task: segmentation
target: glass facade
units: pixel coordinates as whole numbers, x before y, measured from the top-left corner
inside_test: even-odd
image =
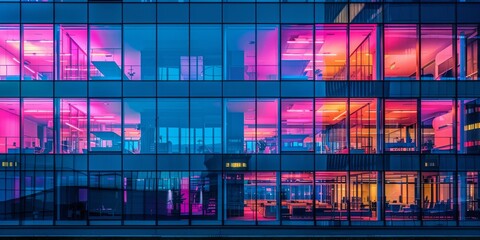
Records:
[[[330,226],[480,226],[480,84],[478,80],[479,56],[480,3],[447,1],[432,3],[409,1],[232,1],[109,1],[0,1],[0,224],[8,226],[142,225],[149,226],[195,225]]]

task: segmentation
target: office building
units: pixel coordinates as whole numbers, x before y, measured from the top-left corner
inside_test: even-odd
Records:
[[[471,234],[480,224],[480,84],[478,80],[479,56],[480,2],[429,1],[282,1],[254,0],[210,1],[85,1],[80,0],[38,1],[1,0],[0,9],[0,235],[162,235],[177,236],[201,234],[232,237],[241,231],[244,236],[330,234],[395,233],[405,228],[414,236],[417,232]]]

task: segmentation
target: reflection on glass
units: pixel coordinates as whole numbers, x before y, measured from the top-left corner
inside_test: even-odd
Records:
[[[90,102],[90,138],[89,143],[90,151],[112,152],[121,151],[121,143],[122,137],[121,124],[122,108],[120,99],[92,99]]]
[[[21,142],[20,137],[20,103],[19,99],[13,99],[4,98],[0,100],[0,153],[5,154],[16,154],[20,153]]]
[[[0,80],[20,80],[20,50],[19,46],[20,40],[20,32],[19,25],[0,25],[0,34],[1,38],[0,45]]]
[[[385,204],[385,217],[387,221],[407,221],[416,220],[419,218],[420,208],[420,189],[418,176],[416,172],[385,172],[385,197],[386,195]]]
[[[313,151],[313,103],[311,100],[299,99],[286,99],[282,101],[281,107],[282,133],[282,151]]]
[[[143,154],[155,153],[155,132],[156,120],[155,99],[144,99],[138,98],[136,99],[124,99],[123,109],[124,119],[123,125],[124,143],[123,153]]]
[[[53,99],[23,99],[23,109],[22,134],[23,138],[22,140],[23,146],[22,153],[33,154],[50,154],[54,152],[54,147],[53,142],[54,136]]]
[[[385,151],[416,151],[417,145],[417,100],[385,100]]]
[[[315,135],[316,151],[317,153],[330,154],[334,153],[341,154],[348,154],[346,126],[347,106],[347,99],[323,99],[317,98],[315,101]]]
[[[89,30],[90,32],[89,40],[90,68],[90,80],[121,80],[123,75],[121,69],[122,63],[122,42],[121,27],[114,25],[91,25]],[[129,77],[123,76],[123,79],[130,79]]]

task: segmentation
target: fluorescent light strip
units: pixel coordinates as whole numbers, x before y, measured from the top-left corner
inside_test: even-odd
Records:
[[[333,118],[334,121],[338,119],[345,114],[346,114],[346,111],[343,112],[339,115],[337,117]]]
[[[65,124],[70,127],[78,131],[83,132],[83,130],[67,122]]]

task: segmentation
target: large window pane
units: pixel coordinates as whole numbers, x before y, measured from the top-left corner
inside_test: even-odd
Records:
[[[157,193],[158,195],[157,206],[158,221],[175,221],[175,224],[187,224],[189,217],[190,196],[189,191],[189,177],[188,172],[169,172],[166,171],[162,172],[158,172],[157,175],[158,188]]]
[[[191,153],[221,153],[222,147],[222,105],[220,99],[191,99],[190,104],[190,145]]]
[[[157,149],[158,153],[190,153],[189,138],[189,103],[188,99],[164,99],[158,99],[157,111],[158,117],[158,122]]]
[[[385,151],[416,151],[417,147],[417,100],[385,100]]]
[[[90,34],[89,38],[90,46],[89,52],[90,56],[90,80],[122,80],[122,74],[121,68],[122,64],[122,40],[121,27],[114,25],[90,25]],[[123,79],[129,79],[128,77],[124,76]]]
[[[321,25],[319,24],[315,26],[315,44],[314,69],[313,73],[316,80],[346,80],[347,78],[346,58],[347,52],[346,53],[347,45],[347,31],[345,25]],[[298,44],[308,44],[309,40],[300,41],[299,39]]]
[[[314,53],[313,30],[313,26],[309,25],[306,26],[302,25],[294,26],[296,25],[283,25],[281,35],[281,66],[282,80],[312,80],[314,75],[313,66],[314,68],[313,58]]]
[[[265,25],[257,25],[257,63],[257,80],[279,80],[279,71],[278,67],[279,59],[278,53],[279,39],[279,25]]]
[[[190,80],[222,80],[222,33],[221,25],[190,25],[190,51],[191,51],[189,60],[190,64]]]
[[[158,56],[157,60],[158,62],[158,80],[189,80],[189,64],[188,60],[189,56],[189,30],[188,25],[159,25],[157,30]]]
[[[374,206],[380,201],[377,201],[377,172],[351,172],[350,175],[350,217],[352,221],[375,221],[377,214],[376,208]]]
[[[57,148],[57,153],[68,154],[79,154],[86,153],[88,148],[87,139],[87,101],[84,99],[59,99],[60,109],[60,140],[56,142]]]
[[[385,217],[387,221],[410,221],[419,219],[420,209],[420,189],[418,175],[416,172],[385,172]]]
[[[56,193],[58,197],[56,202],[57,210],[57,214],[56,218],[57,222],[61,224],[67,221],[76,221],[80,224],[85,224],[87,217],[87,211],[88,185],[87,172],[81,171],[58,171],[56,175]]]
[[[313,101],[301,99],[286,99],[282,100],[281,109],[282,131],[282,147],[281,151],[313,151]]]
[[[20,153],[20,104],[19,99],[1,99],[0,102],[0,153],[7,153],[11,154]]]
[[[88,203],[88,218],[92,221],[104,220],[108,221],[115,220],[120,220],[122,216],[122,207],[124,196],[122,190],[122,181],[123,183],[121,172],[103,172],[91,171],[89,178]]]
[[[123,149],[124,153],[130,153],[137,154],[154,153],[156,152],[155,148],[156,110],[156,106],[155,99],[143,99],[139,98],[137,99],[124,99],[124,121],[123,125],[124,141],[124,147]]]
[[[226,58],[225,61],[226,73],[225,80],[256,80],[256,68],[255,64],[256,58],[255,25],[225,25],[224,29],[225,39],[225,44],[224,49]]]
[[[124,190],[125,220],[127,224],[131,222],[134,223],[153,224],[156,217],[156,197],[155,199],[156,189],[155,185],[156,181],[156,172],[152,171],[136,171],[130,172],[124,172],[123,185]]]
[[[348,219],[347,201],[346,203],[347,195],[347,172],[315,172],[315,201],[316,221],[329,221],[340,220],[344,221]]]
[[[350,37],[349,42],[350,46],[350,71],[349,75],[351,80],[376,80],[380,78],[376,74],[376,69],[377,61],[376,56],[377,46],[378,46],[376,41],[378,32],[374,25],[350,25]]]
[[[378,104],[376,99],[350,99],[350,154],[372,154],[377,153],[378,146],[377,137],[381,131],[380,126],[380,119],[377,118],[378,115],[377,110],[377,104]]]
[[[156,72],[155,74],[156,56],[156,25],[124,25],[123,30],[123,37],[124,69],[124,79],[133,80],[155,80]]]
[[[53,75],[54,68],[53,59],[54,61],[53,52],[53,25],[45,25],[23,25],[23,32],[24,37],[23,46],[24,66],[23,79],[26,80],[53,80],[54,73]]]
[[[478,80],[478,33],[477,26],[474,25],[470,26],[457,26],[457,39],[458,73],[458,80]]]
[[[54,60],[60,59],[60,75],[57,80],[88,80],[87,59],[87,25],[60,25],[60,57]]]
[[[455,80],[455,68],[454,70],[455,61],[453,51],[453,32],[451,26],[436,26],[422,25],[421,32],[421,80]]]
[[[313,180],[313,172],[283,172],[281,176],[281,200],[282,198],[281,212],[282,220],[287,224],[296,224],[289,221],[311,221],[313,217],[313,197],[314,193]],[[297,224],[306,224],[304,222]]]
[[[226,99],[225,108],[226,106],[226,120],[224,121],[226,130],[225,142],[225,153],[251,153],[256,152],[257,144],[256,140],[255,115],[255,101],[252,99]]]
[[[384,31],[384,49],[385,47],[384,68],[385,80],[412,80],[419,79],[419,75],[417,70],[419,62],[417,50],[418,42],[417,29],[417,25],[386,25]]]
[[[316,152],[324,154],[340,153],[344,154],[348,154],[346,124],[347,108],[347,99],[323,99],[317,98],[315,101],[315,136]]]
[[[450,172],[424,172],[422,175],[422,192],[423,199],[422,203],[423,211],[423,220],[427,221],[436,220],[440,220],[445,221],[450,220],[454,220],[455,216],[455,210],[454,205],[456,205],[455,201],[453,198],[456,188],[454,185],[454,174]]]
[[[253,224],[257,216],[257,210],[255,207],[255,198],[256,194],[255,183],[255,172],[224,172],[224,182],[225,180],[224,188],[226,199],[224,199],[224,203],[227,223],[234,222],[240,222],[244,224]]]
[[[122,137],[121,128],[121,120],[122,112],[121,101],[116,99],[92,99],[90,102],[90,141],[90,151],[99,151],[106,152],[121,151],[121,143]]]
[[[454,151],[454,136],[453,125],[455,110],[452,100],[422,100],[421,105],[421,128],[422,142],[421,140],[422,153],[450,153]]]
[[[20,80],[20,50],[19,46],[20,38],[20,25],[5,25],[1,24],[0,29],[0,80]]]
[[[53,99],[23,99],[23,119],[22,123],[23,149],[22,153],[33,154],[51,154],[54,150],[53,141],[54,137],[53,104]]]
[[[257,99],[256,128],[256,137],[258,145],[257,153],[274,154],[279,152],[279,124],[278,120],[279,116],[279,99]]]

